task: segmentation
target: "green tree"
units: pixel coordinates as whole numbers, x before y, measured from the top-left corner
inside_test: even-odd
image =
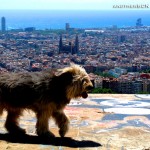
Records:
[[[150,94],[150,92],[146,92],[143,91],[139,92],[136,94]]]
[[[91,93],[110,93],[114,94],[115,92],[114,93],[111,89],[101,88],[94,88]]]
[[[103,77],[113,77],[113,76],[106,72],[95,72],[95,74]]]

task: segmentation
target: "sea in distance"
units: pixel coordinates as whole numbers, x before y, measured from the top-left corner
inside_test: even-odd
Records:
[[[119,27],[124,27],[135,26],[137,19],[140,18],[142,19],[142,24],[146,26],[150,26],[150,18],[149,20],[150,14],[150,10],[0,10],[0,17],[5,17],[6,19],[6,24],[7,30],[14,29],[23,29],[27,27],[34,27],[37,29],[43,29],[41,30],[50,29],[65,29],[65,23],[69,23],[71,28],[92,28],[111,27],[112,25],[116,25]]]

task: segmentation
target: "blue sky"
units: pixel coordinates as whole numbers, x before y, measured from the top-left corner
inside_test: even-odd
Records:
[[[139,5],[143,4],[143,5],[145,4],[150,6],[150,0],[0,0],[0,9],[66,9],[84,9],[82,10],[88,9],[89,11],[89,9],[93,10],[112,9],[113,4],[114,5],[127,4],[139,4]]]

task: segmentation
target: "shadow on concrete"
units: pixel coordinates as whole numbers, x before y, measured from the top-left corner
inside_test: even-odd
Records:
[[[5,134],[0,134],[0,140],[2,140],[13,143],[31,144],[39,144],[48,145],[59,146],[63,146],[75,148],[92,147],[97,147],[102,146],[101,144],[93,141],[85,140],[80,141],[72,139],[73,138],[68,137],[60,138],[62,137],[48,138],[43,138],[33,135],[26,135],[28,134],[22,135],[16,135],[7,133]]]

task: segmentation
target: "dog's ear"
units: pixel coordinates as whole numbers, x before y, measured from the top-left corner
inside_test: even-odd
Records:
[[[58,79],[59,81],[68,83],[72,82],[73,79],[73,75],[71,71],[66,71],[63,69],[58,70],[55,74],[55,75]]]
[[[57,76],[57,77],[62,75],[65,74],[70,74],[68,73],[72,74],[73,70],[72,68],[68,67],[61,69],[57,69],[56,73],[55,71],[55,76]]]
[[[60,76],[64,73],[66,72],[62,69],[57,69],[59,70],[55,71],[54,75],[57,77]]]

